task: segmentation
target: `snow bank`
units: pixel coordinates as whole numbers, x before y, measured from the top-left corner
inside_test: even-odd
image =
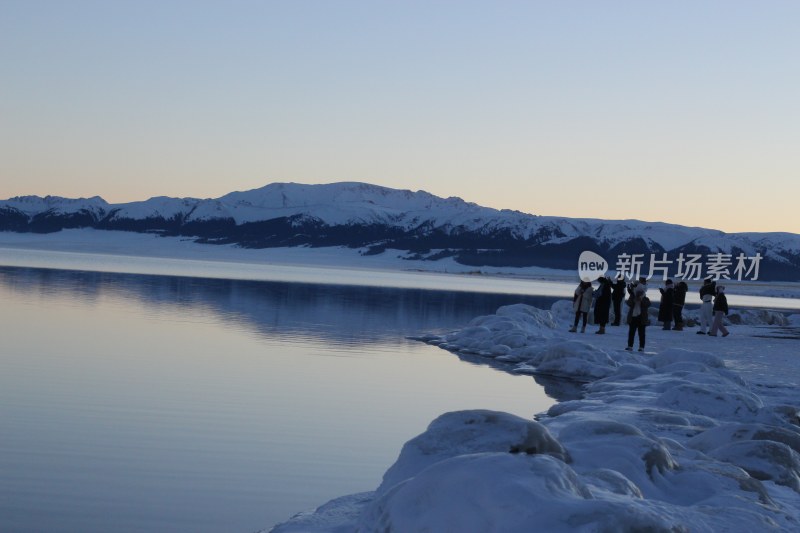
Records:
[[[411,532],[434,531],[482,532],[573,531],[680,531],[705,532],[800,531],[800,409],[794,388],[766,403],[722,358],[706,349],[664,348],[658,354],[630,352],[612,348],[621,336],[569,334],[557,318],[561,304],[548,311],[520,305],[501,308],[496,314],[477,318],[462,330],[443,336],[428,336],[426,341],[454,351],[463,351],[506,362],[512,371],[565,376],[585,382],[582,398],[558,403],[534,421],[492,411],[462,411],[439,416],[426,431],[407,443],[373,495],[336,504],[336,500],[314,512],[277,527],[272,531]],[[663,330],[660,342],[675,343],[677,339],[692,346],[719,347],[718,339]],[[759,350],[764,339],[752,337],[723,345],[733,348]]]
[[[449,413],[441,416],[431,423],[426,432],[406,443],[403,448],[397,461],[386,473],[376,493],[383,494],[399,483],[415,476],[433,464],[456,456],[490,452],[535,454],[542,453],[550,455],[564,461],[568,461],[568,454],[543,425],[532,420],[528,420],[506,413],[480,410]]]
[[[641,504],[625,505],[613,498],[597,498],[590,487],[566,464],[547,455],[517,456],[501,452],[458,456],[436,464],[392,489],[391,493],[381,496],[367,508],[359,523],[358,531],[379,531],[484,532],[488,531],[529,533],[533,523],[538,531],[589,530],[619,530],[617,518],[623,514],[630,531],[667,531],[679,526],[679,522],[662,516]]]
[[[473,319],[465,329],[443,336],[420,337],[419,340],[437,345],[448,350],[468,354],[474,354],[489,357],[503,357],[507,360],[525,360],[538,343],[545,339],[551,339],[558,335],[558,324],[551,313],[521,304],[500,307],[495,315],[484,316]]]
[[[785,314],[775,311],[763,309],[747,309],[743,310],[732,310],[727,317],[727,322],[736,325],[768,325],[785,326],[790,324],[789,318]]]

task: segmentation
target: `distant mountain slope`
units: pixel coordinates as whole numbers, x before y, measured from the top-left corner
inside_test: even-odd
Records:
[[[322,185],[276,183],[254,190],[230,193],[217,199],[155,197],[145,201],[111,205],[99,197],[75,199],[27,196],[0,201],[0,231],[53,232],[66,228],[89,227],[99,229],[146,232],[193,237],[203,243],[235,243],[244,247],[321,246],[346,246],[365,249],[364,254],[378,254],[389,248],[406,251],[409,257],[434,260],[449,256],[463,264],[478,266],[539,266],[574,270],[580,251],[593,250],[614,264],[619,253],[651,255],[667,253],[674,261],[680,253],[709,254],[718,252],[751,257],[761,253],[760,279],[800,280],[800,235],[785,233],[725,233],[714,230],[631,220],[603,220],[537,216],[509,210],[498,210],[469,203],[455,197],[443,198],[421,191],[398,190],[363,183],[347,182]]]

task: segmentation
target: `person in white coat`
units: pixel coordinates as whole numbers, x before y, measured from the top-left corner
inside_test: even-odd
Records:
[[[701,334],[706,334],[708,330],[709,332],[712,325],[713,311],[713,299],[716,293],[716,283],[709,278],[706,278],[699,291],[699,294],[702,302],[700,312],[700,330],[696,333]]]
[[[568,331],[576,333],[579,321],[582,319],[582,326],[581,333],[585,332],[588,314],[591,307],[594,290],[590,281],[581,281],[574,294],[573,301],[573,309],[575,313],[574,326]]]

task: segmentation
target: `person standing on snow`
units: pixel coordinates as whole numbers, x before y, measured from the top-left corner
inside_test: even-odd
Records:
[[[701,334],[706,334],[708,329],[710,329],[712,320],[712,314],[713,307],[712,300],[716,292],[716,283],[709,278],[706,278],[699,292],[702,303],[700,313],[700,330],[696,333]]]
[[[711,336],[717,336],[717,330],[721,331],[723,337],[729,336],[729,332],[723,323],[723,317],[728,314],[728,308],[727,299],[724,292],[726,287],[719,285],[716,290],[716,295],[713,306],[714,316],[714,320],[708,335]]]
[[[595,300],[594,319],[595,324],[599,325],[600,329],[594,333],[598,334],[605,334],[605,327],[609,320],[609,313],[611,302],[611,282],[609,278],[603,277],[598,278],[599,285],[597,291],[597,296]]]
[[[672,280],[668,279],[665,284],[665,287],[659,289],[661,296],[658,318],[663,324],[663,330],[670,330],[673,317],[674,291]]]
[[[573,309],[575,312],[574,326],[568,331],[572,332],[576,332],[579,321],[582,317],[582,323],[583,321],[581,332],[585,332],[587,321],[588,313],[591,307],[593,295],[593,289],[590,281],[581,281],[578,287],[576,288],[573,299]]]
[[[684,281],[680,281],[675,288],[674,292],[673,315],[674,323],[673,330],[682,331],[684,323],[683,320],[682,313],[685,303],[686,294],[688,290],[688,286]]]
[[[637,332],[639,337],[639,352],[644,351],[645,345],[645,332],[648,321],[648,310],[650,302],[646,295],[646,283],[639,283],[631,287],[631,296],[626,302],[628,308],[628,313],[627,322],[629,326],[628,339],[628,345],[626,350],[631,351],[633,348],[634,339]]]
[[[615,326],[619,326],[621,322],[621,318],[622,314],[621,305],[624,298],[626,285],[624,280],[624,276],[618,274],[617,280],[613,283],[612,297],[614,313],[614,322],[610,325]]]

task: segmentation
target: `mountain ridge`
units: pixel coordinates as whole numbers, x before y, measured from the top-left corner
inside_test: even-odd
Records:
[[[213,199],[154,197],[144,201],[110,204],[100,197],[70,199],[54,196],[20,196],[0,201],[0,231],[49,233],[63,229],[84,227],[186,236],[208,244],[232,244],[253,248],[289,246],[345,246],[364,249],[364,254],[379,254],[390,248],[404,251],[412,258],[433,260],[450,257],[463,264],[474,266],[536,266],[573,269],[581,250],[590,250],[609,258],[616,254],[732,254],[761,255],[762,279],[800,280],[800,235],[785,232],[755,233],[726,233],[718,230],[658,222],[545,216],[480,206],[457,197],[442,198],[424,191],[396,189],[359,182],[344,182],[316,185],[278,182],[247,191],[236,191]]]

